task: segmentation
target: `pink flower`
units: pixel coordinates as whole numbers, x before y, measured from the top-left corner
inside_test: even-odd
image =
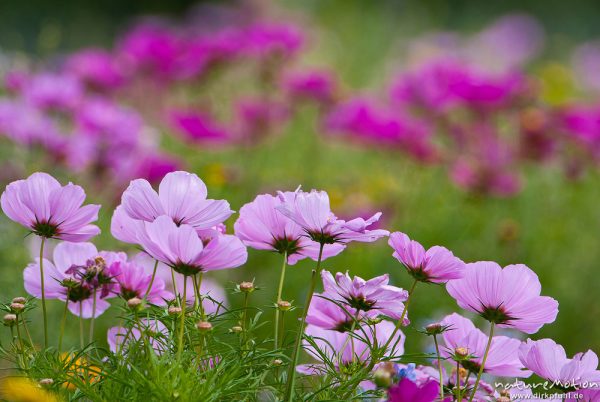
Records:
[[[185,139],[195,143],[227,143],[233,140],[232,135],[223,126],[207,113],[199,111],[172,110],[169,114],[168,118],[170,126],[183,136]]]
[[[400,288],[388,285],[389,277],[387,274],[376,277],[366,281],[359,277],[352,278],[346,273],[337,273],[335,279],[329,271],[323,270],[321,274],[323,281],[324,291],[324,295],[344,302],[354,309],[366,312],[376,312],[394,319],[400,319],[403,314],[405,307],[404,303],[408,298],[408,292]],[[410,322],[405,318],[403,324],[406,325]]]
[[[369,226],[378,221],[382,213],[377,213],[367,220],[358,218],[348,221],[338,219],[330,209],[329,198],[327,192],[312,190],[309,194],[298,189],[292,198],[280,192],[278,193],[283,205],[276,207],[279,211],[302,227],[311,239],[321,244],[348,243],[352,241],[371,242],[389,235],[388,230],[367,230]]]
[[[91,223],[97,220],[100,205],[90,205],[82,206],[85,199],[85,192],[81,187],[71,183],[62,187],[59,182],[48,174],[39,172],[33,174],[24,180],[18,180],[9,184],[1,195],[0,203],[5,214],[11,219],[30,229],[34,233],[45,238],[55,238],[75,242],[85,241],[100,233],[100,229]]]
[[[126,257],[123,253],[98,252],[95,246],[90,243],[76,243],[62,242],[55,247],[52,261],[44,259],[44,265],[45,298],[50,299],[57,299],[68,303],[69,310],[75,315],[81,314],[83,318],[89,318],[93,315],[99,316],[111,306],[105,299],[112,297],[114,283],[106,268],[117,261],[125,261]],[[23,273],[25,290],[34,297],[41,298],[41,281],[39,263],[39,258],[34,263],[28,264]],[[94,294],[96,294],[96,308],[94,311]]]
[[[414,382],[407,378],[402,378],[400,382],[392,386],[388,391],[388,402],[431,402],[435,401],[439,393],[439,383],[433,380],[419,386]]]
[[[336,82],[332,74],[328,71],[311,70],[304,72],[297,72],[286,77],[283,86],[293,100],[301,100],[305,99],[312,100],[321,104],[327,105],[332,103],[335,97],[336,87]]]
[[[393,256],[405,266],[409,274],[417,280],[424,282],[439,283],[446,283],[448,280],[461,278],[465,268],[465,263],[453,255],[452,252],[443,247],[435,246],[425,251],[422,245],[415,241],[410,239],[406,234],[399,232],[395,232],[390,235],[388,243],[394,250]]]
[[[536,374],[541,377],[552,382],[556,381],[558,386],[566,389],[571,388],[582,389],[589,388],[593,388],[597,391],[600,387],[600,370],[598,370],[598,357],[593,351],[589,350],[584,353],[578,353],[571,359],[567,358],[563,347],[550,339],[543,339],[536,341],[529,339],[522,344],[519,350],[519,357],[524,366],[531,370]]]
[[[514,328],[526,333],[535,333],[545,324],[553,322],[558,314],[558,302],[551,297],[540,296],[541,285],[536,274],[526,266],[521,264],[506,266],[504,269],[494,262],[477,262],[468,264],[463,278],[449,281],[447,287],[449,294],[456,299],[459,306],[467,310],[477,313],[487,320],[501,327]]]
[[[462,366],[466,369],[473,372],[478,372],[482,362],[488,340],[488,336],[474,326],[470,320],[456,313],[454,313],[445,317],[440,323],[444,326],[449,326],[448,330],[442,334],[446,349],[442,348],[441,353],[443,357],[448,358],[454,353],[455,348],[466,348],[469,354],[475,357],[471,360],[461,362]],[[512,377],[529,377],[532,372],[524,370],[523,364],[518,360],[518,351],[522,341],[504,336],[494,336],[492,340],[491,346],[485,363],[484,372],[495,376]]]
[[[165,325],[160,321],[152,319],[141,319],[139,327],[128,328],[122,327],[113,327],[108,330],[107,335],[107,341],[109,345],[109,349],[114,353],[117,353],[121,350],[125,351],[132,341],[139,341],[141,337],[140,327],[145,334],[155,352],[160,355],[167,350],[166,339],[168,336],[168,331]]]
[[[166,289],[165,283],[161,278],[155,277],[152,286],[147,294],[148,288],[152,279],[152,272],[134,262],[128,262],[120,261],[111,265],[108,269],[109,274],[117,283],[113,292],[126,300],[136,297],[142,299],[146,298],[150,303],[161,306],[166,304],[165,300],[170,300],[174,299],[174,295]]]
[[[251,56],[260,58],[275,57],[289,57],[295,54],[300,48],[303,42],[303,36],[299,29],[293,25],[277,24],[257,23],[246,30],[243,34],[244,45],[243,53]]]
[[[223,222],[233,213],[227,201],[207,199],[207,189],[205,184],[196,174],[180,171],[168,173],[160,183],[158,193],[153,190],[149,182],[143,179],[133,180],[122,196],[122,206],[124,211],[130,219],[148,222],[152,222],[161,215],[167,215],[178,225],[189,225],[198,231],[209,229]]]
[[[348,305],[343,307],[327,299],[332,299],[331,295],[317,293],[312,300],[307,313],[306,323],[320,328],[342,332],[350,331],[356,321],[362,320],[367,315],[359,311]],[[372,316],[377,315],[376,310],[370,310],[368,315]]]
[[[117,65],[112,55],[108,51],[101,49],[89,48],[78,52],[70,56],[66,65],[66,69],[72,74],[95,89],[114,89],[123,84],[124,78]]]
[[[146,252],[156,259],[164,263],[183,275],[192,275],[203,272],[237,267],[245,263],[247,259],[247,249],[236,236],[219,234],[213,237],[204,246],[203,241],[193,227],[187,224],[176,225],[170,216],[162,215],[152,222],[144,222],[144,228],[137,233],[137,239]]]
[[[308,257],[314,260],[318,259],[319,249],[319,244],[307,237],[306,233],[300,226],[277,210],[277,207],[282,205],[283,201],[278,197],[268,194],[259,195],[251,202],[244,205],[240,210],[238,219],[234,225],[235,233],[247,246],[260,250],[269,250],[287,254],[289,263],[294,264],[299,260]],[[339,254],[345,247],[340,244],[329,244],[324,246],[322,260]],[[291,192],[283,192],[283,197],[288,200],[292,200],[295,194]]]
[[[74,76],[67,74],[42,73],[31,77],[23,89],[23,96],[29,103],[42,109],[46,109],[66,111],[72,111],[83,99],[84,93],[82,85]]]

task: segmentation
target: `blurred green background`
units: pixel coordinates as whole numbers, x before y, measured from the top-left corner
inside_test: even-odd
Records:
[[[557,166],[528,167],[523,192],[509,199],[479,198],[465,194],[450,183],[443,168],[421,166],[399,155],[324,141],[314,123],[318,111],[308,107],[300,112],[279,136],[249,150],[193,151],[175,140],[164,143],[169,150],[186,155],[192,169],[208,183],[210,198],[227,198],[235,211],[259,193],[304,186],[329,191],[334,209],[340,215],[364,204],[384,212],[386,229],[403,231],[426,246],[444,245],[465,261],[494,260],[501,264],[525,263],[539,274],[544,294],[558,299],[561,309],[556,323],[544,327],[535,337],[551,337],[565,346],[569,354],[590,349],[600,350],[600,302],[598,298],[599,278],[600,177],[593,171],[577,182],[566,181]],[[405,1],[309,0],[300,2],[288,0],[281,3],[319,32],[319,41],[313,42],[307,58],[316,64],[332,66],[349,88],[381,89],[391,60],[402,56],[402,51],[391,38],[413,36],[433,30],[453,29],[464,33],[479,30],[496,18],[510,12],[527,12],[539,19],[548,34],[544,60],[561,62],[572,45],[600,36],[599,2],[529,1],[478,2],[462,1]],[[186,1],[118,1],[88,2],[66,1],[59,3],[33,0],[0,2],[0,50],[38,57],[51,57],[57,53],[92,45],[110,45],[137,15],[157,13],[181,18],[193,3]],[[343,254],[325,262],[325,268],[369,277],[389,272],[395,285],[409,287],[410,281],[384,240],[374,244],[351,244]],[[24,245],[25,230],[1,216],[0,227],[0,300],[23,294],[21,273],[30,258]],[[255,280],[263,289],[256,293],[256,305],[266,307],[274,299],[276,279],[279,273],[280,256],[251,250],[248,265],[243,268],[215,274],[227,288],[242,280]],[[441,286],[418,286],[409,314],[415,326],[407,330],[409,347],[414,351],[427,340],[413,330],[458,309]],[[313,262],[304,261],[288,270],[286,298],[302,301]],[[102,235],[96,240],[100,247],[126,247],[111,240],[109,228],[112,206],[106,206],[101,213]],[[112,312],[103,317],[98,333],[99,340],[109,324]],[[15,156],[2,145],[2,163]],[[52,301],[50,309],[58,318],[62,307]],[[64,172],[60,179],[78,181]],[[91,202],[99,197],[88,188]],[[230,299],[233,305],[241,302],[233,294]],[[75,317],[71,321],[75,338]]]

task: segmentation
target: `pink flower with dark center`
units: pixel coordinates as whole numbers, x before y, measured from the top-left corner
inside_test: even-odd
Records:
[[[115,263],[127,261],[124,253],[98,252],[95,246],[90,243],[76,243],[62,242],[55,247],[53,254],[53,262],[48,260],[44,259],[45,298],[50,299],[57,299],[68,303],[69,310],[75,315],[81,314],[84,319],[100,315],[110,307],[106,299],[114,296],[114,291],[115,282],[110,275],[108,267]],[[39,258],[34,263],[28,264],[23,273],[25,290],[34,297],[41,298],[41,282]]]
[[[544,325],[554,321],[558,313],[558,303],[555,299],[545,296],[540,296],[541,285],[536,274],[526,266],[521,264],[507,266],[503,268],[494,262],[478,262],[467,264],[463,278],[449,281],[447,285],[447,291],[457,302],[459,306],[467,310],[477,313],[484,318],[500,327],[513,328],[526,333],[535,333]]]
[[[82,206],[85,199],[85,192],[81,187],[70,183],[63,187],[58,181],[48,174],[37,172],[23,180],[18,180],[9,184],[1,195],[0,203],[5,214],[14,221],[23,225],[37,235],[48,238],[55,238],[75,242],[86,241],[100,233],[100,229],[91,223],[96,221],[100,205],[90,205]]]
[[[247,246],[260,250],[269,250],[287,254],[289,263],[294,264],[299,260],[308,257],[317,261],[320,247],[318,243],[310,239],[299,225],[276,209],[283,204],[281,195],[287,200],[292,200],[295,193],[291,192],[282,192],[279,198],[268,194],[258,195],[253,201],[244,205],[240,210],[238,219],[234,225],[235,233]],[[341,244],[326,244],[323,249],[322,260],[339,254],[346,247]]]
[[[421,244],[409,238],[406,234],[399,232],[395,232],[390,235],[388,243],[394,250],[393,256],[405,266],[409,274],[415,279],[423,282],[440,283],[446,283],[448,280],[462,278],[465,266],[463,261],[453,255],[452,252],[443,247],[435,246],[425,250]]]
[[[324,291],[324,295],[333,299],[342,301],[354,309],[366,312],[372,314],[376,313],[387,316],[393,319],[397,320],[401,318],[405,309],[404,303],[408,298],[408,293],[406,290],[393,286],[388,285],[389,277],[387,274],[373,278],[367,281],[359,277],[352,278],[346,273],[336,273],[335,279],[329,271],[323,270],[321,274],[323,281]],[[406,313],[403,324],[406,325],[409,323]]]
[[[556,382],[556,386],[564,390],[573,389],[583,389],[587,388],[591,391],[596,391],[600,390],[600,370],[598,370],[598,357],[593,351],[589,350],[584,353],[577,353],[571,359],[567,358],[564,348],[551,339],[543,339],[536,341],[529,339],[522,344],[519,350],[519,358],[523,365],[539,376],[552,382]]]
[[[442,326],[447,326],[448,330],[444,331],[442,335],[445,345],[440,352],[443,357],[448,358],[452,356],[456,348],[466,348],[469,354],[475,356],[470,360],[461,361],[461,365],[466,369],[472,372],[479,372],[488,340],[488,336],[474,326],[470,320],[456,313],[454,313],[445,317],[441,322]],[[523,365],[518,358],[518,351],[521,344],[520,340],[503,336],[494,336],[485,363],[484,372],[495,376],[512,377],[529,377],[532,373],[524,369]]]
[[[320,244],[348,243],[352,241],[367,242],[372,242],[389,235],[389,231],[380,229],[374,230],[366,229],[371,225],[379,220],[381,213],[377,213],[367,220],[358,218],[348,221],[338,219],[330,209],[329,198],[327,192],[312,190],[309,194],[298,189],[291,198],[283,193],[278,192],[282,205],[276,207],[279,211],[303,228],[312,240]]]
[[[187,224],[177,225],[170,216],[162,215],[152,222],[144,222],[144,228],[137,233],[137,240],[147,253],[157,260],[164,263],[183,275],[192,275],[202,272],[238,267],[247,261],[247,251],[241,240],[232,235],[219,234],[214,236],[206,244],[193,227]]]
[[[180,171],[168,173],[160,183],[158,193],[153,189],[148,181],[141,179],[133,180],[122,196],[122,207],[127,216],[133,220],[149,222],[154,222],[157,217],[164,215],[169,216],[176,225],[188,225],[199,231],[211,228],[223,222],[233,213],[227,201],[207,199],[207,189],[205,184],[196,174]]]
[[[174,295],[166,289],[165,283],[161,278],[155,277],[152,286],[149,290],[148,288],[152,280],[152,271],[134,262],[127,262],[119,261],[108,267],[109,275],[117,282],[113,292],[121,297],[126,301],[132,298],[145,299],[151,303],[157,305],[162,306],[166,304],[166,300],[170,300],[174,299]]]
[[[347,305],[342,302],[338,304],[332,301],[331,295],[317,293],[312,300],[307,313],[306,323],[312,325],[325,329],[341,332],[351,331],[355,325],[360,325],[357,321],[359,322],[368,316],[372,317],[378,315],[378,311],[370,310],[366,313]]]

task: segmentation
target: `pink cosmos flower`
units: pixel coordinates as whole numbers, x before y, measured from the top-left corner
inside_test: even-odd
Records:
[[[76,243],[62,242],[55,247],[52,261],[44,259],[44,271],[45,295],[47,299],[57,299],[68,303],[69,310],[75,315],[81,314],[83,318],[97,317],[109,308],[110,304],[106,300],[114,295],[114,282],[110,276],[107,267],[118,261],[123,262],[127,259],[124,253],[98,252],[95,246],[90,243]],[[28,265],[23,272],[25,290],[34,297],[41,298],[41,281],[39,263],[39,258],[36,261]],[[96,308],[94,314],[94,292],[96,296]]]
[[[170,300],[174,299],[174,295],[166,289],[165,283],[160,277],[155,277],[149,292],[148,287],[152,279],[152,271],[148,271],[145,267],[133,262],[128,262],[120,261],[108,267],[109,275],[117,282],[113,292],[126,300],[136,297],[142,299],[146,298],[150,303],[161,306],[166,305],[166,300]]]
[[[415,279],[423,282],[440,283],[444,283],[452,279],[458,279],[462,277],[465,267],[464,262],[458,258],[454,256],[452,252],[443,247],[435,246],[425,250],[421,244],[409,238],[406,234],[399,232],[395,232],[390,235],[388,243],[394,250],[393,256],[405,266],[409,274]]]
[[[231,133],[211,116],[208,113],[200,111],[172,110],[169,114],[168,119],[169,125],[179,133],[187,140],[194,143],[201,143],[222,144],[231,142],[234,139]]]
[[[404,302],[408,299],[408,292],[400,288],[388,285],[389,277],[387,274],[376,277],[367,281],[357,276],[353,278],[346,273],[336,273],[335,279],[329,271],[323,270],[321,274],[323,282],[325,296],[344,302],[354,309],[366,312],[370,312],[375,311],[380,314],[397,320],[401,318],[405,308]],[[409,323],[407,316],[405,313],[404,326]]]
[[[441,355],[446,358],[450,357],[456,348],[466,348],[469,354],[475,357],[471,360],[461,362],[463,367],[473,372],[478,372],[482,362],[488,340],[488,336],[474,326],[470,320],[454,312],[442,320],[441,325],[450,327],[442,335],[446,348],[440,351]],[[491,345],[485,364],[484,372],[495,376],[512,377],[528,377],[533,373],[525,370],[518,357],[518,351],[521,344],[520,340],[503,336],[494,336]]]
[[[331,299],[331,295],[317,293],[314,296],[307,313],[306,323],[320,328],[342,332],[350,331],[356,321],[360,321],[367,316],[374,316],[378,314],[375,310],[368,311],[367,314],[348,305],[342,307],[328,299]]]
[[[90,205],[82,206],[85,199],[85,192],[81,187],[70,183],[64,187],[51,176],[45,173],[37,172],[23,180],[18,180],[9,184],[1,195],[0,203],[5,214],[14,221],[23,225],[39,236],[77,242],[83,242],[100,233],[100,229],[91,223],[97,220],[100,205]]]
[[[553,382],[557,382],[556,386],[566,389],[572,388],[579,389],[588,389],[591,391],[598,391],[600,388],[600,370],[598,370],[598,357],[593,351],[589,350],[584,353],[578,353],[571,359],[567,358],[564,348],[551,339],[543,339],[536,341],[529,339],[519,347],[519,357],[524,366],[531,370],[540,377]]]
[[[160,355],[167,350],[167,347],[164,340],[162,339],[168,337],[168,330],[162,322],[152,319],[140,319],[140,325],[156,354]],[[117,326],[118,327],[111,327],[107,333],[107,341],[109,345],[109,349],[114,353],[118,353],[122,348],[125,352],[132,340],[140,341],[141,337],[140,328],[136,327],[131,329]],[[120,345],[125,342],[123,346]]]
[[[83,82],[96,89],[114,89],[120,86],[124,82],[124,78],[115,61],[111,53],[102,49],[88,48],[71,55],[66,64],[66,70],[78,78]]]
[[[302,227],[311,239],[321,244],[348,243],[352,241],[367,242],[372,242],[378,239],[389,235],[389,231],[380,229],[372,230],[366,229],[371,225],[379,220],[381,213],[377,213],[367,220],[358,218],[348,221],[338,219],[330,209],[329,198],[327,192],[312,190],[309,194],[298,189],[292,198],[280,192],[278,192],[282,205],[276,207],[279,211]]]
[[[269,194],[258,195],[252,202],[244,205],[240,210],[238,219],[234,225],[235,234],[248,246],[260,250],[269,250],[287,254],[289,264],[295,264],[298,260],[308,257],[314,260],[318,259],[320,245],[308,237],[303,229],[295,222],[276,209],[284,203],[280,197],[276,197]],[[322,260],[339,254],[345,247],[340,244],[326,244],[323,249]],[[295,193],[288,192],[281,193],[286,200],[292,200]]]
[[[321,354],[325,355],[335,365],[338,370],[344,366],[357,362],[362,363],[369,362],[371,357],[370,346],[376,345],[380,348],[386,344],[395,330],[395,325],[388,321],[383,321],[373,326],[364,326],[360,329],[355,330],[355,334],[360,338],[353,337],[347,332],[327,330],[313,325],[308,325],[305,330],[306,335],[312,337],[318,349],[314,348],[308,341],[304,340],[304,349],[320,363],[301,365],[297,366],[297,371],[304,374],[313,375],[325,374],[326,370]],[[403,354],[405,337],[401,331],[397,331],[389,345],[385,355],[392,356],[398,356]]]
[[[250,27],[243,33],[244,45],[242,52],[247,55],[258,58],[277,57],[289,57],[295,54],[300,48],[304,39],[301,32],[296,26],[283,24],[256,23]]]
[[[170,216],[161,215],[152,222],[144,222],[144,229],[137,232],[137,239],[146,252],[154,258],[164,263],[183,275],[192,275],[203,272],[237,267],[245,263],[247,259],[247,251],[241,240],[232,235],[216,234],[205,245],[202,239],[192,226],[185,224],[177,225]]]
[[[420,386],[414,382],[407,378],[402,378],[400,382],[389,388],[387,402],[431,402],[435,401],[439,394],[439,383],[435,381],[430,381]]]
[[[288,75],[283,83],[283,87],[288,93],[291,99],[296,100],[301,100],[306,99],[314,101],[324,105],[329,105],[334,101],[337,84],[332,74],[328,71],[311,70],[306,72],[299,72]]]
[[[153,190],[149,182],[143,179],[133,180],[122,196],[122,206],[125,213],[133,220],[149,222],[154,222],[156,218],[162,215],[169,216],[175,224],[180,225],[184,224],[191,226],[197,231],[209,229],[223,222],[233,213],[227,201],[207,199],[207,189],[205,184],[197,175],[182,171],[168,173],[160,183],[158,193]]]
[[[74,76],[67,74],[42,73],[37,75],[32,76],[23,88],[23,96],[29,103],[42,109],[46,109],[65,111],[72,111],[83,99],[84,93],[82,85]]]
[[[545,296],[540,296],[541,285],[537,276],[533,271],[523,264],[511,265],[505,267],[504,269],[494,262],[478,262],[467,264],[463,278],[449,281],[447,285],[447,290],[450,295],[457,300],[458,305],[467,310],[477,313],[487,320],[501,327],[514,328],[526,333],[535,333],[545,324],[553,322],[558,314],[558,303],[555,299]]]

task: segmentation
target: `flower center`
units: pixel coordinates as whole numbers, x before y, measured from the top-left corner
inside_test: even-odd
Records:
[[[171,266],[177,272],[185,276],[191,276],[199,273],[203,271],[201,267],[188,264],[180,262],[177,263]]]
[[[33,226],[34,233],[42,237],[49,238],[55,237],[59,232],[58,225],[48,222],[36,222]]]
[[[488,321],[497,324],[504,324],[510,321],[515,319],[507,314],[501,306],[496,307],[484,307],[480,315],[482,317]]]
[[[285,238],[275,239],[273,243],[273,248],[278,252],[282,254],[286,252],[288,256],[297,253],[299,250],[298,243],[298,239],[292,239],[284,237]]]

